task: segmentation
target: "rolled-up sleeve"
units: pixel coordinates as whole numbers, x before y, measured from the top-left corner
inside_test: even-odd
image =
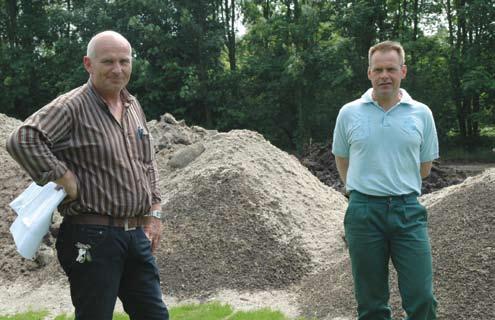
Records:
[[[52,150],[55,144],[61,141],[69,139],[71,125],[72,123],[71,118],[63,105],[47,105],[31,116],[20,126],[11,133],[6,142],[6,148],[9,153],[27,172],[37,184],[42,185],[60,178],[67,170],[66,164],[58,159],[54,154]]]

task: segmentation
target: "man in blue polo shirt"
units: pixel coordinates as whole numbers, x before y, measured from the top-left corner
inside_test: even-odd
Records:
[[[402,303],[408,320],[436,320],[436,301],[433,294],[431,252],[427,227],[427,211],[416,199],[421,192],[421,180],[429,175],[433,160],[438,158],[438,141],[432,113],[427,106],[412,99],[406,91],[400,88],[401,80],[406,77],[405,53],[402,47],[398,42],[385,41],[370,48],[368,57],[369,61],[368,76],[372,86],[361,98],[343,106],[338,115],[334,135],[332,152],[335,156],[337,168],[349,194],[349,203],[344,220],[345,234],[349,247],[359,320],[391,320],[391,311],[389,305],[388,267],[390,258],[397,272]]]

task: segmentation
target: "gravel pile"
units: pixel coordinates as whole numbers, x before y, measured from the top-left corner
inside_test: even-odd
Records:
[[[244,130],[236,130],[228,133],[207,134],[204,139],[175,151],[171,148],[164,148],[158,154],[162,191],[164,195],[163,208],[166,214],[163,241],[158,255],[164,289],[176,294],[206,294],[219,289],[280,289],[296,283],[304,276],[320,268],[330,259],[343,255],[342,222],[346,200],[342,195],[321,183],[293,157],[273,146],[257,133]],[[155,137],[161,135],[154,130]]]

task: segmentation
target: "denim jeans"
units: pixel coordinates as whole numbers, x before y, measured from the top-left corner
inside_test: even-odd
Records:
[[[352,190],[350,197],[349,204],[344,220],[345,236],[348,243],[354,281],[355,294],[358,305],[358,320],[391,320],[391,311],[388,304],[389,296],[389,260],[391,259],[398,275],[399,289],[402,300],[402,305],[407,315],[407,320],[436,320],[436,301],[433,294],[432,281],[432,270],[431,251],[427,227],[427,212],[414,195],[391,197],[371,197]]]
[[[56,244],[58,259],[69,280],[72,302],[75,308],[75,320],[111,320],[117,297],[122,301],[125,311],[132,320],[169,320],[168,311],[163,301],[160,285],[159,274],[155,259],[152,254],[150,243],[142,228],[126,231],[120,227],[95,225],[81,225],[62,222]],[[86,258],[77,260],[82,246],[87,249]]]

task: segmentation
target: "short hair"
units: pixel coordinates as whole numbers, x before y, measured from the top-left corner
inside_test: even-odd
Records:
[[[126,43],[128,44],[131,55],[132,55],[132,48],[128,40],[123,36],[119,33],[111,30],[107,30],[99,33],[92,37],[87,46],[87,50],[86,54],[89,58],[93,59],[96,57],[95,52],[95,46],[98,39],[105,36],[110,36],[121,39],[122,40]]]
[[[405,64],[405,54],[404,50],[402,46],[399,42],[391,41],[383,41],[370,47],[368,54],[368,62],[370,67],[371,65],[371,60],[372,56],[376,51],[380,51],[385,52],[393,50],[397,52],[399,56],[400,62],[401,65]]]

